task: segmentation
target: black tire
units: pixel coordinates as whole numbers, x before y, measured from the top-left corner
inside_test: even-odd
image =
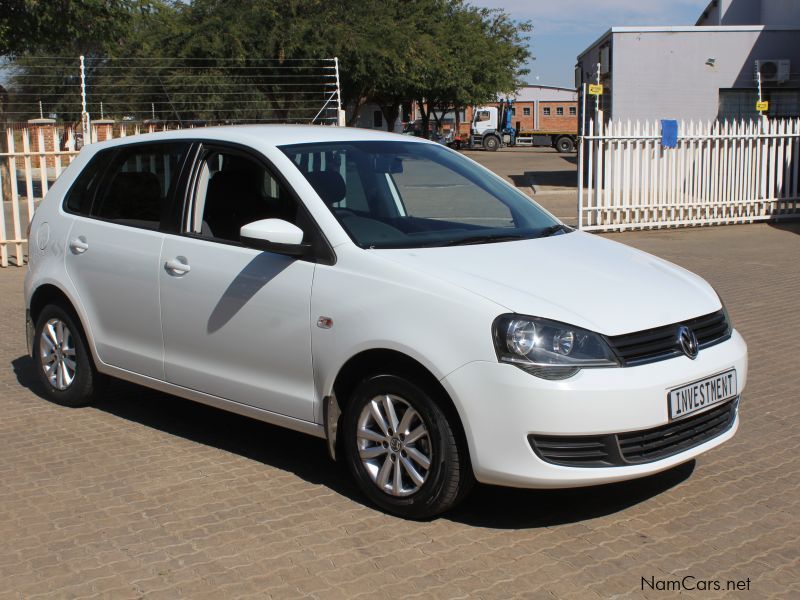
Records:
[[[364,380],[355,389],[343,415],[343,429],[346,460],[348,467],[362,491],[371,501],[387,512],[406,518],[421,519],[432,517],[453,508],[466,494],[475,482],[466,449],[459,442],[453,424],[446,413],[434,399],[432,394],[419,385],[394,375],[377,375]],[[392,458],[393,447],[387,447],[385,462],[391,461],[389,469],[396,469],[414,491],[405,495],[396,495],[382,488],[378,482],[380,470],[375,477],[371,475],[360,455],[358,432],[360,418],[373,399],[387,395],[401,401],[414,410],[426,428],[430,462],[424,481],[416,487],[404,465],[411,464],[422,471],[420,465],[412,462],[412,456],[399,449]],[[396,415],[401,425],[405,411]],[[396,472],[392,470],[389,477],[393,479]],[[408,446],[400,446],[412,450],[410,441]],[[402,438],[401,432],[394,432]],[[375,442],[375,449],[381,444]]]
[[[492,151],[497,151],[500,146],[500,141],[498,137],[494,135],[487,135],[483,140],[483,146],[485,150]]]
[[[83,330],[74,312],[59,305],[51,304],[43,308],[36,321],[33,345],[33,357],[36,374],[47,398],[58,404],[71,407],[85,406],[93,402],[98,377]],[[43,341],[43,335],[51,341],[50,333],[45,334],[45,329],[51,323],[56,329],[58,322],[62,323],[68,333],[67,352],[62,351],[60,355],[72,357],[69,347],[74,349],[74,373],[72,378],[64,388],[52,381],[45,370],[45,362],[47,355],[48,342]],[[60,384],[64,385],[64,378]]]
[[[569,137],[563,136],[558,138],[555,145],[556,148],[559,153],[569,153],[574,151],[575,147],[573,140]]]

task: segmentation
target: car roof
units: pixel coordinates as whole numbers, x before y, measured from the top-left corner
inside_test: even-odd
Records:
[[[226,125],[172,130],[154,133],[148,133],[124,137],[93,144],[92,147],[98,150],[108,147],[138,143],[185,139],[215,140],[238,143],[253,147],[325,142],[369,141],[398,141],[427,143],[431,142],[410,136],[375,130],[347,127],[312,125]]]

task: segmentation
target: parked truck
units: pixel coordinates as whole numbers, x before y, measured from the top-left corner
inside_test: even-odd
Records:
[[[473,114],[469,139],[469,147],[494,151],[503,146],[550,146],[563,153],[575,151],[577,143],[577,128],[573,130],[523,130],[512,127],[512,115],[513,101],[508,100],[500,103],[499,107],[491,106],[476,107]]]

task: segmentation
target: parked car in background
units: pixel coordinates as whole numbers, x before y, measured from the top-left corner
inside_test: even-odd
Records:
[[[701,278],[665,261],[614,242],[570,229],[499,177],[444,146],[416,138],[366,130],[305,126],[245,126],[184,130],[125,138],[87,146],[53,186],[34,216],[25,291],[29,348],[44,391],[54,402],[77,407],[97,398],[99,376],[115,377],[326,439],[331,456],[345,461],[363,493],[382,509],[409,518],[430,517],[454,507],[476,481],[528,488],[584,486],[641,477],[682,464],[730,439],[738,427],[738,404],[747,377],[747,349],[714,290]]]

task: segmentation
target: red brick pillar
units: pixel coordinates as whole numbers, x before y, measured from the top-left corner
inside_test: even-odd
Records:
[[[99,142],[111,139],[113,138],[113,130],[115,122],[113,119],[100,119],[92,121],[92,126],[95,131],[97,141]]]

